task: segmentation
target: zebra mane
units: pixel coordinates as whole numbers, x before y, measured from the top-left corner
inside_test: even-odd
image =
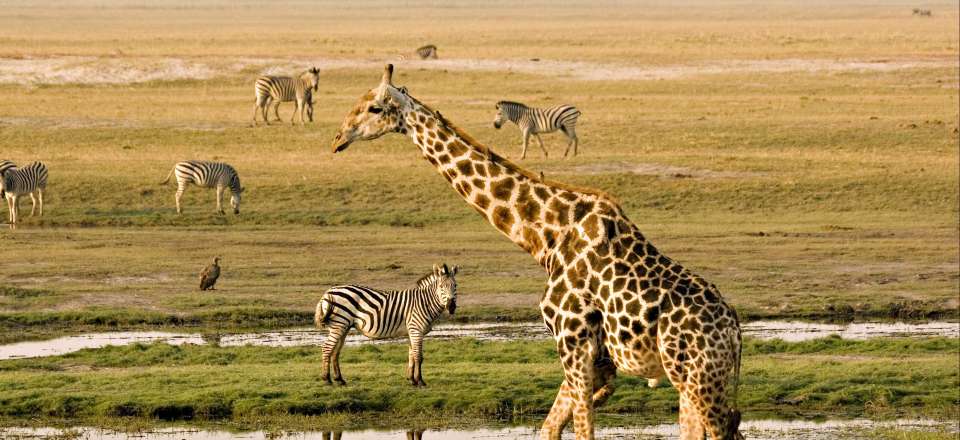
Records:
[[[518,173],[526,177],[531,180],[541,182],[549,186],[569,191],[593,195],[610,201],[619,204],[617,199],[603,191],[591,188],[577,186],[549,180],[541,179],[541,176],[523,168],[510,160],[498,154],[484,144],[480,142],[451,122],[444,117],[438,112],[418,100],[414,99],[419,105],[433,114],[441,125],[452,131],[464,141],[477,150],[486,155],[490,162],[499,164],[510,170]]]
[[[497,106],[501,106],[506,105],[510,106],[529,107],[524,104],[518,102],[502,100],[497,103]]]
[[[420,278],[416,283],[417,286],[422,288],[427,286],[429,282],[433,281],[435,278],[435,274],[432,270],[431,272]]]

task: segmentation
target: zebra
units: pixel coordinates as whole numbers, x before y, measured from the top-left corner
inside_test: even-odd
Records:
[[[356,285],[344,285],[331,288],[324,293],[316,308],[315,318],[316,326],[328,328],[328,335],[322,347],[322,379],[332,385],[330,374],[332,368],[335,381],[342,385],[346,383],[341,375],[339,357],[346,335],[352,327],[356,327],[362,334],[373,339],[408,336],[410,345],[408,359],[407,376],[413,386],[426,386],[422,376],[421,368],[423,359],[422,344],[424,336],[431,330],[433,321],[446,309],[452,316],[456,308],[457,286],[455,276],[459,270],[459,265],[449,269],[446,264],[434,265],[432,272],[421,278],[413,289],[397,291],[384,291]]]
[[[493,125],[497,130],[508,120],[517,124],[521,129],[523,136],[523,147],[521,155],[521,159],[525,158],[529,139],[531,135],[535,135],[546,158],[548,155],[539,133],[550,133],[557,130],[563,131],[568,136],[568,142],[564,157],[568,155],[571,145],[573,149],[573,156],[577,154],[578,140],[575,130],[576,122],[581,113],[577,108],[571,105],[560,105],[544,109],[529,107],[517,102],[509,101],[499,101],[496,105],[497,111]]]
[[[918,16],[922,16],[931,17],[932,13],[930,9],[913,8],[912,13],[913,11],[913,15]]]
[[[318,91],[319,81],[319,69],[314,67],[298,75],[296,79],[286,76],[271,76],[265,75],[258,77],[255,83],[255,105],[253,117],[253,125],[257,125],[257,112],[261,111],[264,122],[269,126],[268,107],[272,102],[276,120],[280,121],[278,110],[280,103],[285,102],[296,101],[297,106],[291,118],[291,125],[299,113],[301,126],[304,122],[304,113],[306,113],[307,101],[312,102],[312,94],[307,98],[308,91],[314,92]],[[312,109],[308,112],[312,114]]]
[[[438,59],[437,52],[437,48],[434,44],[429,44],[418,48],[416,50],[417,55],[423,60],[430,59]]]
[[[12,228],[17,224],[19,216],[19,196],[29,194],[32,202],[31,217],[35,215],[39,200],[39,215],[43,216],[43,193],[46,188],[48,175],[47,168],[42,162],[33,162],[22,168],[11,167],[11,162],[4,161],[0,166],[4,167],[0,181],[0,196],[6,199],[8,207],[9,221]]]
[[[175,197],[177,214],[182,215],[181,198],[188,184],[193,183],[199,186],[210,188],[216,188],[217,196],[217,213],[224,216],[224,211],[222,207],[222,196],[225,188],[229,188],[232,194],[230,202],[234,210],[234,214],[239,215],[241,195],[245,190],[241,185],[238,174],[232,166],[223,162],[201,161],[192,160],[179,162],[175,165],[161,185],[166,184],[175,173],[178,187]]]

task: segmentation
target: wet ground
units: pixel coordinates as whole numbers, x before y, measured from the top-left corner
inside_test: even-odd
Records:
[[[174,345],[187,344],[207,344],[223,346],[240,346],[247,345],[281,347],[302,346],[319,346],[327,335],[324,331],[311,328],[303,328],[277,331],[244,333],[179,333],[152,331],[144,331],[82,334],[40,341],[31,341],[0,345],[0,360],[60,355],[88,348],[137,343],[163,342]],[[920,323],[890,322],[875,322],[840,324],[831,324],[789,321],[758,321],[742,324],[744,336],[764,339],[781,339],[791,342],[809,340],[837,335],[845,339],[859,340],[889,337],[960,337],[960,323],[940,321]],[[427,339],[447,339],[469,337],[487,341],[526,340],[545,339],[549,337],[543,324],[538,322],[517,323],[439,324],[429,334]],[[358,345],[364,343],[395,343],[406,342],[401,338],[378,340],[372,341],[353,331],[347,338],[346,345]]]
[[[285,439],[308,440],[328,440],[332,439],[355,440],[414,439],[431,440],[490,439],[536,439],[537,431],[535,427],[519,427],[464,430],[435,430],[418,432],[390,431],[308,432],[276,433],[258,431],[254,432],[234,433],[223,431],[207,431],[182,428],[172,428],[133,433],[79,427],[66,429],[50,428],[0,428],[0,436],[6,439],[23,439],[46,440],[69,438],[93,440],[115,440],[133,438],[145,440],[213,440],[238,439],[261,440]],[[872,438],[871,431],[878,429],[893,429],[898,431],[957,432],[957,424],[927,420],[900,420],[879,422],[862,419],[846,420],[830,420],[821,422],[769,420],[744,421],[740,429],[749,438],[755,440],[802,440],[839,439],[856,440]],[[651,439],[674,438],[680,433],[676,424],[665,424],[648,426],[599,428],[596,437],[604,439]],[[567,432],[564,438],[573,438],[572,434]]]
[[[200,61],[167,57],[111,57],[66,56],[38,58],[0,58],[0,83],[31,84],[124,84],[160,81],[210,79],[224,72],[236,72],[248,68],[264,74],[288,74],[314,65],[324,70],[350,68],[379,68],[387,61],[415,69],[467,71],[505,71],[536,75],[559,76],[588,81],[599,80],[650,80],[673,79],[702,75],[753,73],[818,72],[885,72],[923,68],[957,67],[957,60],[939,59],[888,60],[783,59],[779,60],[723,60],[677,65],[629,65],[541,59],[471,59],[397,60],[393,55],[374,59],[316,59],[306,62],[283,59],[269,59],[225,58]]]

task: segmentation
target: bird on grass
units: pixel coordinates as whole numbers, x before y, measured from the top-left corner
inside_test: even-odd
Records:
[[[214,258],[213,263],[205,268],[200,275],[200,291],[211,290],[215,290],[214,286],[220,275],[221,269],[219,265],[221,258],[218,256]]]

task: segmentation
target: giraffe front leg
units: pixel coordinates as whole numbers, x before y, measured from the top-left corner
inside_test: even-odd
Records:
[[[576,440],[593,440],[594,410],[593,397],[594,391],[594,364],[597,354],[596,342],[590,334],[583,337],[576,332],[565,330],[558,339],[558,353],[561,357],[564,368],[565,383],[569,385],[569,397]]]

